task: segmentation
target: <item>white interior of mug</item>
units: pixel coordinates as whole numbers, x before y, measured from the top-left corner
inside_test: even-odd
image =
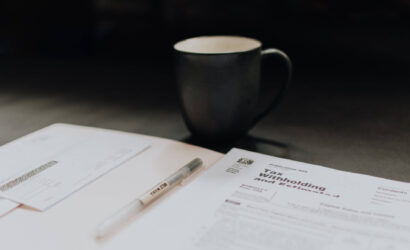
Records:
[[[261,47],[261,42],[257,40],[251,38],[236,36],[202,36],[184,40],[179,42],[174,45],[174,49],[178,51],[184,52],[206,54],[218,54],[229,53],[242,52],[252,50]]]

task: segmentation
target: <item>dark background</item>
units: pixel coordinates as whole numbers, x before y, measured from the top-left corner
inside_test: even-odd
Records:
[[[321,0],[255,0],[251,1],[181,0],[164,1],[152,0],[84,0],[54,1],[2,0],[0,4],[0,145],[55,122],[62,122],[115,129],[193,142],[181,116],[174,82],[172,45],[179,40],[200,35],[223,34],[249,36],[261,40],[265,47],[277,47],[287,52],[294,64],[294,78],[291,88],[279,107],[260,122],[244,137],[224,148],[214,145],[207,146],[223,152],[233,146],[345,170],[410,181],[410,74],[410,0],[329,1]],[[264,77],[267,83],[283,81],[284,72],[281,64],[273,59],[265,66]],[[261,91],[267,97],[270,91]]]
[[[123,0],[19,1],[3,0],[0,9],[0,57],[49,58],[80,61],[89,60],[113,62],[114,59],[131,63],[143,62],[147,60],[168,63],[172,63],[172,44],[179,40],[194,36],[212,34],[228,34],[248,36],[258,38],[267,46],[279,47],[287,52],[293,60],[298,73],[307,73],[315,75],[334,73],[342,77],[349,75],[362,78],[395,77],[408,78],[408,71],[410,63],[410,1],[406,0],[329,1],[323,0],[311,0],[305,1],[293,0],[283,1],[261,0],[248,1],[238,0],[219,1],[213,0],[198,0],[194,1],[182,0]]]

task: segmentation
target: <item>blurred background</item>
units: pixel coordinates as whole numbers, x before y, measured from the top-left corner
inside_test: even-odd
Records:
[[[340,74],[336,77],[378,78],[383,77],[408,78],[410,59],[410,0],[365,0],[357,1],[349,0],[341,1],[309,0],[305,1],[293,0],[282,1],[262,0],[245,1],[241,0],[218,1],[214,0],[107,0],[33,1],[23,0],[17,1],[3,0],[0,9],[0,59],[7,60],[20,58],[41,58],[65,61],[103,61],[108,62],[121,61],[121,66],[137,63],[157,62],[165,67],[172,62],[172,46],[176,41],[193,36],[212,34],[228,34],[254,37],[262,41],[265,47],[277,47],[286,51],[291,57],[299,74],[307,74],[319,76],[323,74]]]

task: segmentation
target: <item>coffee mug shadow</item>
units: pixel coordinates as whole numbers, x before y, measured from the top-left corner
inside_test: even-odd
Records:
[[[263,138],[247,134],[240,138],[235,141],[227,143],[209,143],[198,140],[194,136],[189,136],[181,140],[182,141],[191,144],[203,147],[224,153],[226,153],[232,148],[238,148],[261,153],[286,158],[290,158],[291,150],[291,146],[285,143],[277,141],[271,139]]]

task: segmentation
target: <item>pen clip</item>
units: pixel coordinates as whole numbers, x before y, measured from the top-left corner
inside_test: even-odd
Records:
[[[179,185],[181,186],[185,186],[189,184],[192,181],[201,173],[205,170],[205,167],[203,163],[202,166],[194,172],[189,176],[188,177],[183,179],[180,183]]]

